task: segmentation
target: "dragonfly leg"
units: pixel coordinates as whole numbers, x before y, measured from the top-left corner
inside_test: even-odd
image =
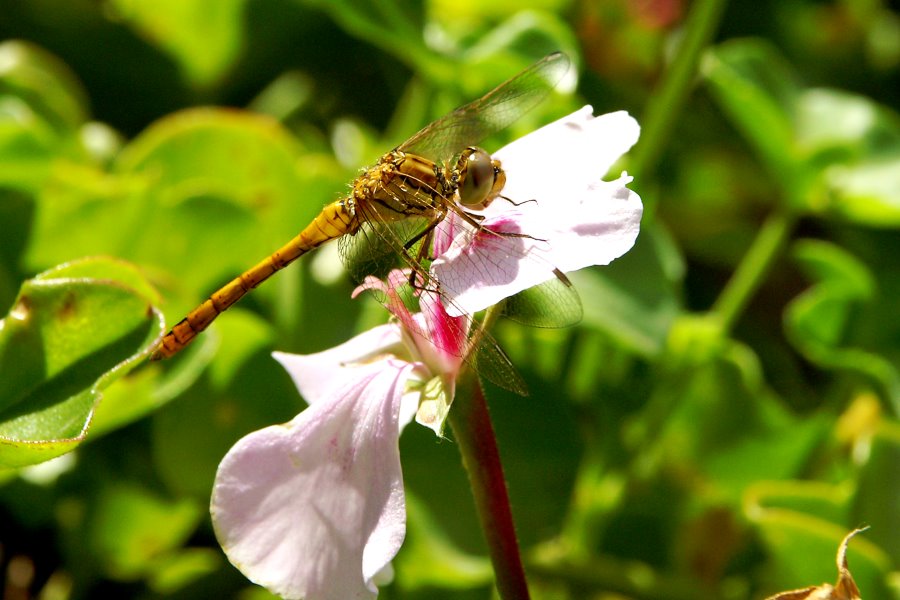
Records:
[[[421,231],[404,243],[403,247],[405,251],[409,251],[414,245],[424,238],[428,237],[428,242],[433,234],[434,230],[437,226],[445,217],[445,213],[442,212],[438,215]],[[420,249],[418,258],[420,259],[424,258]],[[422,248],[429,244],[423,243]]]
[[[515,201],[508,197],[503,195],[499,195],[498,197],[517,207],[525,204],[531,202],[537,203],[537,199],[534,198],[519,202],[515,202]]]
[[[432,242],[435,229],[445,216],[442,214],[431,221],[424,229],[411,239],[404,244],[403,250],[406,255],[417,242],[422,241],[417,252],[416,259],[410,263],[420,267],[423,261],[426,257]],[[412,288],[425,290],[425,286],[416,286],[416,275],[423,275],[414,268],[409,277],[409,283]]]

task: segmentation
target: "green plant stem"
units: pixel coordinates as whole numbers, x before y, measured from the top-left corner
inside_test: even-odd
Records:
[[[712,38],[719,24],[727,0],[698,0],[693,3],[684,28],[684,36],[678,47],[676,55],[656,91],[650,98],[641,120],[642,129],[641,138],[631,155],[629,171],[637,177],[644,176],[653,169],[658,158],[668,139],[674,122],[694,84],[698,65],[702,53]]]
[[[516,537],[510,505],[495,435],[481,386],[476,377],[470,376],[458,392],[448,418],[467,472],[482,530],[485,536],[494,569],[497,589],[502,600],[528,600],[529,593]]]
[[[719,318],[723,332],[730,331],[765,278],[772,264],[779,255],[793,228],[795,217],[787,212],[775,212],[767,219],[748,251],[711,309],[711,313]]]

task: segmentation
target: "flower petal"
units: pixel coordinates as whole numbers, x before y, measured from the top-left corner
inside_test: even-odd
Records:
[[[637,140],[639,129],[633,118],[622,111],[594,118],[588,105],[581,110],[516,141],[494,155],[501,158],[508,178],[502,195],[484,210],[483,228],[479,231],[455,226],[452,222],[438,232],[438,236],[456,235],[449,245],[441,241],[446,250],[432,264],[433,273],[450,299],[447,309],[451,316],[477,312],[519,292],[554,278],[556,270],[567,272],[593,265],[606,265],[631,248],[638,234],[642,208],[639,196],[625,187],[632,179],[624,175],[612,183],[603,181],[600,176]]]
[[[572,191],[581,191],[607,174],[613,164],[637,142],[640,130],[638,123],[627,112],[621,111],[593,117],[591,106],[586,106],[578,111],[516,140],[493,154],[493,158],[500,160],[508,178],[502,194],[518,203],[532,199],[549,201],[548,211],[557,211],[566,205]],[[484,213],[490,215],[509,206],[500,199],[491,204]],[[527,209],[529,203],[521,205]]]
[[[373,579],[394,558],[405,535],[405,506],[398,446],[399,431],[398,414],[405,384],[413,365],[393,360],[384,360],[353,368],[353,374],[337,392],[318,401],[288,424],[270,427],[245,436],[229,452],[219,466],[210,507],[217,536],[229,559],[251,580],[287,598],[339,600],[350,598],[374,598],[377,592]]]
[[[300,355],[273,351],[272,356],[287,370],[301,394],[308,404],[316,404],[321,398],[329,396],[346,383],[346,370],[349,365],[369,361],[373,358],[384,354],[402,351],[400,328],[395,324],[384,324],[367,331],[338,346],[322,352],[306,355]]]

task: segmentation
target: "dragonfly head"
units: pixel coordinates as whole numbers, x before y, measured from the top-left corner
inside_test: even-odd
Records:
[[[458,191],[460,204],[464,207],[475,208],[484,208],[500,194],[506,182],[506,176],[500,165],[499,161],[493,159],[485,150],[475,147],[468,147],[461,155],[457,164],[459,183]]]

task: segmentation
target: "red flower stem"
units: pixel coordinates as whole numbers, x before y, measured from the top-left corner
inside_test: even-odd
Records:
[[[448,419],[462,456],[463,464],[468,474],[481,526],[485,536],[495,573],[495,582],[501,598],[505,600],[528,600],[530,596],[521,559],[502,466],[492,424],[481,386],[476,377],[468,377],[469,384],[461,382]]]

